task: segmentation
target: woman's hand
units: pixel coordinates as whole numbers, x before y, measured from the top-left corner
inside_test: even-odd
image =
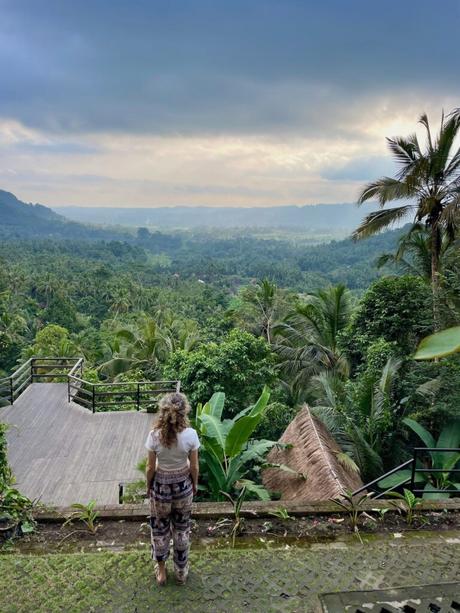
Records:
[[[148,455],[146,471],[146,482],[147,498],[150,498],[150,493],[154,479],[155,475],[156,467],[156,453],[152,451],[148,451]]]
[[[193,490],[193,495],[196,496],[198,487],[199,470],[198,455],[198,450],[192,450],[189,455],[190,465],[190,474],[192,482]]]

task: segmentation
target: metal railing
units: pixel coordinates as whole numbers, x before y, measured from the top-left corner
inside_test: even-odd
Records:
[[[32,382],[60,381],[67,382],[68,402],[72,401],[90,410],[94,413],[100,410],[106,411],[115,410],[145,410],[149,412],[156,410],[158,398],[161,394],[169,392],[179,392],[181,386],[179,380],[165,381],[149,381],[114,383],[96,383],[85,380],[83,375],[84,357],[32,357],[23,364],[10,376],[0,380],[0,403],[11,405]]]
[[[14,404],[14,402],[27,388],[32,382],[41,382],[44,380],[59,380],[66,379],[69,371],[80,358],[46,357],[31,357],[24,363],[17,368],[11,375],[0,380],[0,399],[3,403]]]
[[[105,411],[110,410],[130,410],[155,412],[159,396],[164,393],[180,391],[180,381],[149,381],[114,383],[95,383],[87,381],[73,374],[68,375],[68,395],[70,400],[85,407],[94,413],[101,409]]]
[[[433,468],[422,462],[427,455],[437,453],[441,454],[452,453],[460,454],[460,448],[438,448],[418,447],[413,449],[413,457],[405,462],[370,482],[353,492],[353,496],[365,492],[374,493],[373,499],[383,498],[388,493],[404,486],[416,495],[421,494],[456,494],[460,496],[460,489],[447,487],[428,489],[419,489],[416,484],[420,482],[417,478],[417,474],[436,474],[443,473],[448,475],[460,473],[460,468],[456,468],[460,461],[451,468]],[[379,483],[394,474],[406,469],[410,469],[410,475],[406,477],[396,484],[386,489],[379,487]]]

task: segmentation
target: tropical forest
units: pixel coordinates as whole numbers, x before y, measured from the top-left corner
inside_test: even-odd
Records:
[[[340,446],[339,462],[368,483],[410,458],[413,446],[456,448],[460,441],[460,357],[457,353],[460,318],[460,262],[459,237],[460,151],[454,148],[455,137],[460,133],[460,113],[444,116],[438,133],[432,133],[428,118],[423,114],[424,142],[414,136],[388,139],[388,147],[398,169],[394,177],[383,177],[363,186],[358,203],[378,203],[348,238],[326,240],[281,229],[271,231],[194,229],[174,231],[146,228],[94,227],[67,221],[49,210],[39,224],[28,224],[18,201],[4,191],[4,199],[21,220],[3,226],[4,238],[0,246],[0,373],[4,378],[29,357],[84,357],[84,379],[99,384],[178,380],[193,408],[191,418],[203,439],[201,500],[222,500],[245,484],[248,497],[267,499],[276,494],[262,486],[261,471],[267,464],[267,456],[301,408],[307,405]],[[443,490],[460,486],[449,474],[459,459],[448,454],[444,474],[434,482],[425,474],[427,498],[444,497]],[[415,360],[418,346],[448,329],[443,357]],[[380,483],[386,486],[397,485],[403,473],[398,472]],[[126,402],[106,410],[126,410]],[[48,219],[53,223],[51,235],[46,235]]]

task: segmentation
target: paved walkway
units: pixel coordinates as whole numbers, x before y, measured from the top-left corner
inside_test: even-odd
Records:
[[[110,412],[93,414],[88,410],[67,400],[67,383],[34,383],[16,400],[13,406],[0,408],[0,420],[11,425],[7,435],[9,461],[17,481],[18,489],[30,498],[51,506],[65,506],[76,502],[87,503],[94,498],[99,505],[118,504],[118,482],[136,480],[141,476],[135,466],[145,455],[144,443],[152,422],[152,415],[140,412]]]
[[[146,551],[114,553],[25,556],[8,555],[0,556],[0,610],[4,613],[108,612],[150,613],[227,612],[264,613],[272,611],[314,613],[320,611],[318,593],[378,589],[405,585],[422,585],[434,583],[451,583],[460,580],[460,531],[438,536],[423,534],[400,538],[390,535],[383,540],[375,537],[363,545],[356,542],[313,546],[309,548],[195,551],[192,556],[192,569],[188,585],[180,588],[172,583],[160,589],[153,584],[152,564]]]

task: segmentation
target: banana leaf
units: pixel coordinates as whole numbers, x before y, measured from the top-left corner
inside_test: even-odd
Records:
[[[232,426],[232,422],[229,420],[222,421],[213,415],[207,414],[201,414],[201,420],[204,430],[204,434],[208,437],[210,437],[216,440],[223,451],[226,447],[226,442],[229,431]]]
[[[219,420],[221,420],[223,410],[225,401],[225,394],[222,392],[216,392],[206,404],[202,407],[201,412],[203,414],[211,415],[215,417]]]
[[[252,460],[259,460],[263,458],[267,452],[277,444],[275,441],[261,440],[254,441],[250,441],[246,450],[242,452],[241,457],[241,461],[245,463]]]
[[[443,492],[443,490],[439,489],[436,492],[432,491],[437,489],[431,483],[427,483],[424,489],[426,490],[430,490],[430,492],[424,493],[423,492],[422,498],[425,500],[436,500],[445,499],[450,497],[450,494],[448,493]]]
[[[422,441],[426,447],[430,447],[432,448],[436,447],[436,442],[433,436],[422,426],[414,420],[409,418],[403,419],[403,423],[413,430],[419,437]]]
[[[414,359],[419,360],[426,360],[444,357],[460,351],[460,326],[456,326],[436,333],[424,338],[420,343],[414,356]]]
[[[238,416],[231,422],[232,424],[226,438],[225,451],[228,456],[232,457],[240,453],[261,420],[268,403],[270,397],[270,393],[267,387],[265,387],[260,397],[249,413],[241,417]]]
[[[270,500],[270,495],[266,488],[261,485],[257,484],[251,480],[241,479],[238,484],[247,489],[245,490],[254,494],[261,500],[266,501]]]
[[[412,472],[411,470],[401,470],[377,482],[377,484],[380,489],[386,489],[396,487],[401,484],[406,479],[410,480]],[[422,473],[415,473],[415,483],[422,483],[426,481],[426,479]]]

